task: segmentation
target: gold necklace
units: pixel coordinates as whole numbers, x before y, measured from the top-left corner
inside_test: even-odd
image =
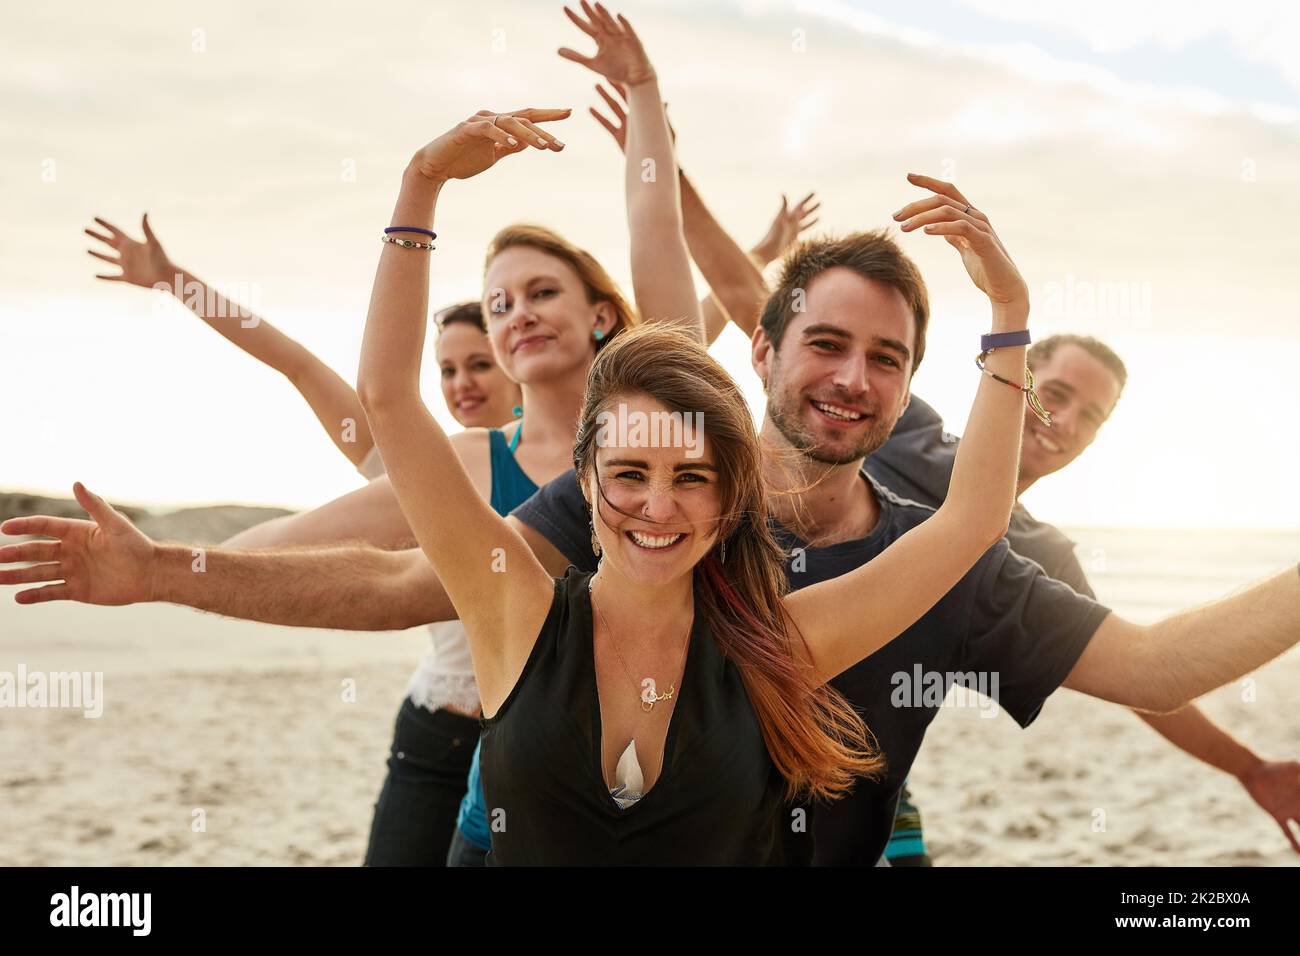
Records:
[[[605,627],[626,675],[638,689],[638,694],[643,712],[651,712],[657,702],[673,699],[675,694],[675,682],[671,683],[669,691],[664,694],[657,694],[654,678],[647,677],[638,682],[628,667],[622,655],[612,629],[602,610],[594,603],[594,576],[589,581],[589,599]],[[678,668],[684,668],[685,655],[689,645],[691,631],[693,627],[693,615],[692,621],[687,630],[687,635]]]

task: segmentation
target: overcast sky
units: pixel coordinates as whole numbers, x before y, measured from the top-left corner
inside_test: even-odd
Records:
[[[131,286],[96,282],[82,229],[96,213],[136,231],[144,210],[175,261],[242,297],[353,380],[371,279],[402,166],[415,149],[479,107],[572,106],[563,155],[525,154],[442,194],[433,302],[478,296],[485,241],[510,220],[540,220],[593,251],[630,290],[619,152],[584,110],[596,101],[592,75],[554,53],[585,41],[553,2],[340,4],[316,2],[39,3],[8,8],[0,48],[0,211],[0,356],[5,398],[0,424],[0,489],[67,494],[74,479],[121,501],[167,504],[235,501],[311,507],[359,484],[295,391],[173,304]],[[1300,161],[1300,8],[1282,4],[963,2],[690,2],[625,3],[659,71],[686,167],[720,220],[748,245],[761,234],[782,193],[819,192],[825,230],[877,227],[916,192],[902,178],[911,169],[951,178],[990,216],[1032,287],[1035,332],[1088,331],[1109,341],[1128,361],[1132,380],[1116,414],[1081,460],[1025,496],[1038,515],[1063,524],[1299,527],[1300,409]],[[929,279],[934,314],[926,360],[913,386],[961,431],[978,378],[970,359],[988,312],[950,247],[932,236],[902,239]],[[714,350],[760,407],[745,340],[731,330]],[[452,428],[431,373],[425,390],[433,411]]]

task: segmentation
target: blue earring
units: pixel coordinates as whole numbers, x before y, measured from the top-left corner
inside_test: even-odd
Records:
[[[593,337],[597,342],[602,341],[605,336],[604,331],[598,328],[593,330]]]

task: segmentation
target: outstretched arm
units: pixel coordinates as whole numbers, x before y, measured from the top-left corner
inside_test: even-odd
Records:
[[[156,601],[184,605],[233,617],[283,625],[370,631],[398,629],[456,618],[456,612],[431,565],[420,550],[390,551],[352,543],[309,549],[245,551],[222,546],[212,548],[155,542],[139,531],[125,516],[78,483],[73,492],[92,521],[39,516],[10,519],[0,529],[6,535],[47,535],[55,540],[33,540],[0,548],[0,585],[41,585],[16,592],[16,603],[32,604],[63,600],[110,606]],[[569,562],[539,532],[511,517],[507,521],[524,538],[551,574],[561,574]],[[2,567],[31,561],[29,567]]]
[[[362,542],[380,548],[392,550],[414,546],[414,538],[398,503],[386,474],[371,481],[366,485],[309,511],[279,517],[244,530],[223,542],[224,547],[246,549],[304,547],[343,542]],[[452,441],[474,434],[468,431],[456,434]]]
[[[1110,613],[1087,646],[1063,685],[1093,696],[1161,714],[1174,711],[1201,695],[1253,671],[1300,642],[1300,565],[1205,606],[1180,612],[1152,625],[1138,625]]]
[[[1295,851],[1300,854],[1300,777],[1300,761],[1266,761],[1218,726],[1196,706],[1189,706],[1169,715],[1137,714],[1163,737],[1190,755],[1235,777],[1251,797],[1280,827]]]
[[[960,580],[1007,530],[1015,493],[1024,409],[1022,393],[982,375],[966,431],[957,453],[947,497],[935,514],[902,536],[873,561],[845,575],[795,592],[784,598],[788,612],[804,636],[816,677],[827,681],[870,654],[914,623]],[[973,281],[991,300],[993,333],[1026,329],[1030,307],[1026,285],[984,214],[972,208],[956,186],[910,173],[911,183],[932,191],[931,197],[910,204],[897,214],[904,232],[923,227],[927,234],[940,235],[957,248]],[[1025,369],[1024,346],[997,350],[987,357],[988,369],[1013,382],[1022,383]]]
[[[107,233],[86,229],[84,233],[110,246],[118,255],[114,256],[88,249],[90,255],[122,268],[121,275],[99,274],[95,278],[168,291],[223,337],[254,358],[284,375],[305,399],[335,445],[356,467],[361,465],[374,443],[354,389],[308,349],[284,334],[240,304],[235,303],[191,273],[173,264],[156,237],[146,215],[142,218],[143,242],[134,240],[112,224],[100,218],[94,219]]]
[[[551,602],[554,583],[517,532],[482,499],[441,426],[425,406],[419,391],[419,374],[427,323],[430,251],[386,242],[382,248],[366,324],[357,389],[399,503],[419,544],[436,571],[466,628],[485,711],[493,711],[503,702],[530,653]],[[530,148],[559,151],[564,145],[534,124],[566,117],[568,110],[521,110],[500,115],[481,110],[417,152],[405,171],[390,226],[432,230],[438,197],[450,180],[474,177],[506,156]],[[501,571],[510,571],[508,588]]]
[[[596,54],[590,58],[564,47],[558,53],[601,74],[627,91],[630,112],[626,141],[625,180],[634,295],[640,315],[647,322],[665,321],[675,324],[700,341],[704,341],[703,325],[683,229],[681,197],[673,146],[656,75],[640,41],[625,16],[613,17],[600,2],[593,6],[582,0],[585,18],[564,7],[567,17],[598,44]]]

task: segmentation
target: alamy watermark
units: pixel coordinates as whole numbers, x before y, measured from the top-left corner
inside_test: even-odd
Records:
[[[16,672],[0,671],[0,708],[17,708],[82,709],[85,719],[96,719],[102,716],[104,700],[103,687],[103,672],[56,672],[28,671],[25,664],[19,664]]]
[[[911,672],[897,671],[891,677],[891,684],[895,687],[890,696],[891,705],[897,708],[936,708],[943,706],[954,708],[977,708],[982,719],[992,717],[998,709],[999,675],[997,671],[941,672],[924,670],[918,662]]]
[[[114,893],[82,893],[78,885],[73,885],[68,893],[56,893],[51,898],[50,925],[54,927],[130,927],[134,936],[149,936],[151,931],[151,892]]]
[[[699,458],[703,453],[701,445],[704,431],[703,412],[686,413],[661,411],[647,412],[628,409],[625,403],[620,403],[615,410],[603,410],[596,415],[597,431],[595,440],[598,447],[661,447],[684,448],[687,458]]]
[[[1131,322],[1141,326],[1150,325],[1153,316],[1152,297],[1152,282],[1146,281],[1100,280],[1077,278],[1072,274],[1066,274],[1064,282],[1050,281],[1043,285],[1038,312],[1049,318],[1075,321],[1090,320],[1113,320]]]
[[[196,280],[185,282],[183,274],[177,272],[171,281],[157,281],[151,288],[179,299],[185,306],[205,318],[238,318],[242,328],[254,328],[260,324],[260,317],[256,314],[260,309],[260,284],[253,282],[239,282],[228,284],[230,291],[226,294],[212,286]]]

